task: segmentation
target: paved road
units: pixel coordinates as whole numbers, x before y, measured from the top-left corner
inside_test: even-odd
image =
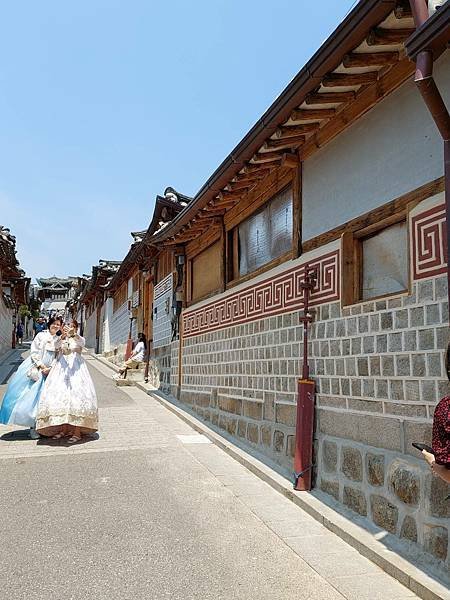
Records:
[[[1,598],[35,600],[162,600],[166,599],[201,600],[323,600],[403,600],[417,597],[407,590],[204,438],[145,393],[134,388],[115,388],[108,368],[89,357],[89,365],[99,396],[101,431],[98,439],[71,448],[56,442],[32,442],[19,429],[0,426],[0,584]]]

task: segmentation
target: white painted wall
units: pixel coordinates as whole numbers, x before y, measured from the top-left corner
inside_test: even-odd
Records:
[[[418,187],[443,175],[443,142],[431,117],[414,83],[410,81],[379,104],[338,137],[305,161],[303,173],[303,241],[310,239],[392,200]],[[446,52],[435,64],[435,79],[448,106],[450,103],[450,53]]]
[[[12,323],[13,311],[7,308],[4,303],[2,295],[0,292],[0,357],[6,352],[11,349],[12,339],[12,329],[13,327]]]
[[[112,321],[113,311],[113,298],[107,298],[105,302],[102,307],[102,328],[100,346],[100,353],[108,352],[112,349],[111,347],[110,330]]]
[[[84,327],[84,335],[86,342],[86,347],[91,349],[95,349],[96,345],[96,321],[97,313],[95,309],[92,314],[86,319]]]

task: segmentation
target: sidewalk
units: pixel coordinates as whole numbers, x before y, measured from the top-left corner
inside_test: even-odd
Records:
[[[360,519],[348,511],[333,510],[331,501],[320,491],[309,493],[295,492],[287,479],[251,453],[250,449],[240,447],[232,440],[200,420],[185,406],[162,394],[149,384],[136,382],[135,386],[147,394],[215,445],[219,456],[226,454],[246,468],[249,481],[271,487],[270,500],[264,507],[268,509],[268,514],[262,510],[261,516],[271,528],[271,519],[290,514],[292,519],[283,521],[278,530],[286,543],[308,562],[317,566],[321,562],[330,573],[348,573],[348,577],[354,576],[353,584],[359,595],[355,596],[362,600],[369,591],[368,600],[379,598],[366,577],[361,579],[357,564],[361,560],[375,568],[389,574],[387,581],[392,581],[391,577],[403,584],[405,592],[412,592],[425,600],[450,600],[450,592],[446,585],[416,566],[409,560],[401,556],[397,540],[375,526],[368,530],[360,524]],[[102,357],[91,355],[102,364],[102,371],[107,373],[108,369],[116,370],[115,366]],[[224,477],[223,484],[232,486],[240,483],[227,478],[221,471],[219,462],[219,469],[216,474],[219,478]],[[309,527],[300,525],[304,517],[309,519]],[[325,536],[315,539],[309,539],[313,529],[316,535]],[[277,506],[275,500],[281,497],[285,504]],[[199,455],[214,452],[200,448]],[[236,487],[238,496],[246,488]],[[348,552],[356,552],[347,562]],[[332,551],[335,540],[338,552]],[[343,561],[338,557],[342,552]],[[354,559],[356,571],[352,567]],[[356,584],[361,581],[361,588]]]

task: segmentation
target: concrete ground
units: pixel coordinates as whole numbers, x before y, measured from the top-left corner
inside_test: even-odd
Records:
[[[178,598],[185,600],[289,600],[340,600],[407,600],[416,596],[222,451],[141,390],[115,387],[109,369],[91,357],[87,358],[99,397],[100,427],[99,438],[70,448],[58,442],[28,440],[24,429],[0,426],[0,597],[18,600],[91,600],[158,600]],[[0,384],[21,358],[18,352],[11,354],[0,368]],[[7,386],[0,385],[0,396]]]

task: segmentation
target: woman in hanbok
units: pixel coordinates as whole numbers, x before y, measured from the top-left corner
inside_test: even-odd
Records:
[[[98,414],[96,392],[85,361],[81,354],[85,341],[83,337],[78,334],[78,324],[74,319],[69,326],[63,327],[62,344],[56,363],[47,379],[45,386],[40,398],[37,412],[36,429],[40,435],[57,439],[68,437],[68,443],[72,444],[80,441],[83,435],[88,435],[96,432],[98,428]]]
[[[0,423],[7,425],[18,425],[30,427],[30,434],[33,439],[37,437],[34,431],[37,408],[46,378],[55,364],[58,351],[61,345],[61,341],[57,334],[61,332],[62,320],[58,318],[51,318],[48,323],[48,329],[37,334],[32,342],[30,356],[22,362],[10,381],[2,402],[0,413]]]

